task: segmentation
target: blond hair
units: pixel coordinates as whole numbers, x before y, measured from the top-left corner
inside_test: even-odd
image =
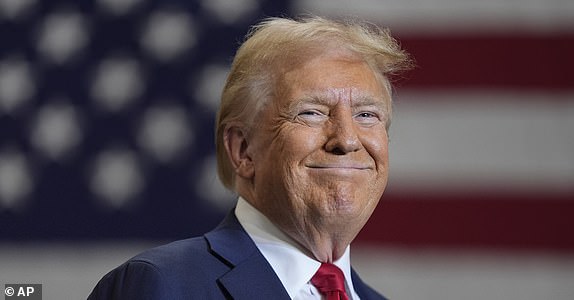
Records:
[[[365,61],[390,92],[390,77],[398,74],[411,66],[409,57],[392,37],[387,29],[381,29],[371,24],[349,21],[339,21],[316,17],[307,17],[297,20],[282,18],[269,18],[252,27],[245,40],[235,55],[222,95],[216,123],[216,146],[219,178],[226,187],[233,191],[235,172],[226,152],[224,141],[226,128],[233,123],[242,123],[247,133],[252,126],[255,117],[264,105],[277,94],[275,87],[276,79],[280,74],[281,69],[307,59],[314,54],[325,52],[328,47],[348,50]]]

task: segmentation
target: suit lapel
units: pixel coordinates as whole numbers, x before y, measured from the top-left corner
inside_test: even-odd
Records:
[[[377,292],[371,288],[365,283],[364,283],[355,271],[356,270],[352,269],[351,272],[352,279],[354,288],[356,292],[360,299],[365,300],[386,300],[386,298],[381,295]]]
[[[220,282],[234,299],[290,299],[281,282],[263,256],[253,256],[242,263],[236,266],[229,272],[220,278]]]
[[[232,211],[217,228],[205,235],[212,252],[227,264],[230,268],[229,272],[219,278],[219,283],[229,294],[234,299],[290,299],[281,282],[265,258],[259,251],[254,243],[239,223],[234,213]]]

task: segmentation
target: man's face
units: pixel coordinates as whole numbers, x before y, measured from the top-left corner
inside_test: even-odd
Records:
[[[388,173],[388,139],[386,127],[390,111],[390,94],[377,80],[372,70],[362,61],[346,55],[331,53],[314,58],[284,73],[278,81],[278,97],[266,105],[255,122],[247,152],[253,159],[255,196],[253,204],[277,225],[297,240],[297,232],[309,232],[307,227],[327,229],[336,234],[340,231],[360,229],[371,215],[386,186]]]

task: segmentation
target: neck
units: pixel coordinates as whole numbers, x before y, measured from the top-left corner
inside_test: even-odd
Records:
[[[239,185],[236,191],[249,203],[267,218],[285,234],[295,241],[306,254],[318,261],[331,263],[341,258],[352,241],[356,236],[364,224],[364,222],[358,222],[354,219],[350,220],[344,220],[344,217],[323,217],[315,215],[308,215],[303,211],[299,214],[295,214],[260,203],[252,189],[247,189],[243,186]]]
[[[331,227],[323,228],[316,228],[314,224],[298,224],[301,226],[284,226],[278,225],[286,234],[299,243],[302,247],[308,251],[308,255],[312,256],[318,261],[331,263],[341,258],[356,235],[357,234],[349,234],[349,228],[341,228],[341,230],[335,230]],[[294,228],[294,230],[289,230],[289,228]]]

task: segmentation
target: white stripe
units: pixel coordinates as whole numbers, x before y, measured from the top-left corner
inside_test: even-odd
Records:
[[[309,13],[328,16],[357,16],[391,28],[395,31],[406,32],[428,32],[481,30],[496,31],[533,31],[538,32],[568,30],[574,31],[574,1],[568,0],[482,0],[478,1],[464,0],[410,0],[406,1],[398,0],[356,0],[352,1],[340,0],[298,0],[294,2],[292,10],[297,13]]]
[[[389,188],[425,191],[442,191],[462,188],[519,189],[523,191],[558,192],[572,191],[574,183],[574,92],[560,94],[483,90],[412,90],[400,92],[395,97],[395,109],[390,134],[390,151],[391,171]]]
[[[453,249],[412,248],[352,247],[352,263],[363,279],[390,299],[467,300],[499,299],[508,300],[543,299],[562,300],[574,300],[574,255],[565,253],[561,255],[540,252],[484,251]]]

